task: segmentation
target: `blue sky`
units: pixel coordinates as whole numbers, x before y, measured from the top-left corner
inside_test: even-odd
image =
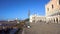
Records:
[[[51,0],[0,0],[0,19],[13,19],[17,18],[22,19],[28,18],[28,10],[30,10],[31,15],[35,13],[43,16],[45,15],[45,4],[46,4]]]

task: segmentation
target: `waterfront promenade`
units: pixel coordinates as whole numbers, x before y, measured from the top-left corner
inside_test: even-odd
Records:
[[[30,23],[31,27],[32,28],[25,28],[24,33],[27,34],[60,34],[60,24],[45,24],[42,22],[36,23],[38,22],[34,23]]]

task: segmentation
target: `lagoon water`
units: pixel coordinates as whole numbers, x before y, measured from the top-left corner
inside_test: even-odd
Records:
[[[0,30],[0,34],[15,34],[18,29],[8,29],[6,30]]]

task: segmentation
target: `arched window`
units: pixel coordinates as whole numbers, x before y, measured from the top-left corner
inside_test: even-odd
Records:
[[[52,10],[54,7],[52,3],[52,5]]]
[[[49,8],[47,8],[47,11],[49,11]]]
[[[59,1],[59,6],[60,4],[60,0]]]

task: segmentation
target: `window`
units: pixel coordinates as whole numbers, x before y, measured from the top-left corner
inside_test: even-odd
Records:
[[[47,11],[49,11],[49,8],[47,8]]]
[[[60,0],[59,1],[59,6],[60,4]]]
[[[52,3],[52,5],[52,10],[54,7]]]

